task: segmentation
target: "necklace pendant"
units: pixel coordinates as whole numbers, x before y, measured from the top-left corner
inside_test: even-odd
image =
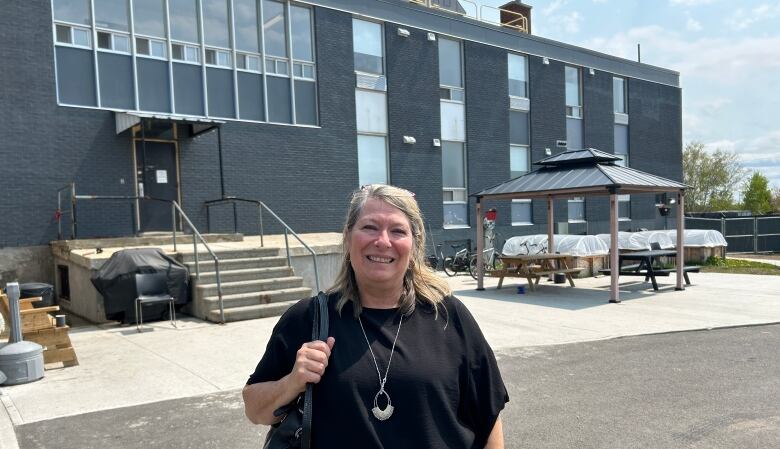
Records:
[[[384,389],[380,389],[380,391],[375,395],[374,402],[374,406],[372,410],[373,415],[380,421],[384,421],[390,418],[394,412],[394,408],[391,403],[390,397]],[[383,409],[379,408],[378,401],[379,396],[384,394],[387,399],[387,406]]]

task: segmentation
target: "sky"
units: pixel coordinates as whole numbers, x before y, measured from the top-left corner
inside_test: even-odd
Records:
[[[707,150],[723,149],[737,152],[744,167],[767,176],[772,187],[780,187],[780,1],[744,0],[523,0],[532,7],[531,22],[532,34],[632,60],[637,58],[637,43],[641,44],[641,61],[645,63],[671,69],[680,72],[683,102],[683,145],[695,140],[704,143]],[[484,14],[507,1],[501,0],[476,0]]]

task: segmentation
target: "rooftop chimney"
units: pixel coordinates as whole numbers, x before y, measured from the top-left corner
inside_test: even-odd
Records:
[[[519,0],[513,0],[500,7],[500,20],[502,26],[510,27],[526,33],[531,34],[531,11],[532,7],[523,3]]]

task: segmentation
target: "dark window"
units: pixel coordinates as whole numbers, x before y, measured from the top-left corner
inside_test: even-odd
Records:
[[[264,110],[264,106],[262,82],[262,76],[260,75],[243,72],[237,72],[238,84],[238,88],[240,115],[240,119],[265,121]]]
[[[231,118],[235,117],[233,86],[233,71],[213,68],[207,68],[207,80],[208,102],[209,116]]]
[[[317,125],[316,90],[315,83],[309,81],[295,80],[295,92],[296,124]]]
[[[137,58],[136,62],[139,96],[139,109],[143,111],[164,112],[171,112],[170,107],[170,95],[168,69],[168,63],[164,61],[155,60],[144,58]]]
[[[128,56],[116,54],[100,52],[98,55],[98,59],[101,99],[101,106],[106,107],[124,109],[135,109],[134,93],[132,71],[132,58]]]
[[[97,106],[97,101],[95,87],[95,76],[93,55],[92,51],[58,46],[56,50],[57,76],[59,99],[61,103],[74,105],[91,106]]]
[[[290,82],[289,78],[285,78],[273,76],[267,76],[268,109],[269,121],[280,123],[292,123],[291,99],[290,88]]]
[[[196,65],[177,63],[173,63],[173,72],[175,107],[176,114],[204,115],[203,97],[202,88],[202,76],[201,67]]]
[[[509,118],[510,116],[510,143],[518,145],[529,145],[529,121],[527,112],[514,111],[510,111]]]

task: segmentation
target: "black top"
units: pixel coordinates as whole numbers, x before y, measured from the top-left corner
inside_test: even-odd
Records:
[[[404,317],[385,388],[395,408],[393,415],[386,421],[378,421],[371,412],[379,384],[376,368],[358,321],[353,318],[353,307],[349,302],[338,315],[334,308],[337,298],[331,296],[329,300],[330,319],[329,334],[336,340],[324,377],[314,388],[312,447],[348,449],[435,448],[483,448],[500,412],[509,399],[493,353],[471,314],[457,298],[449,297],[443,301],[447,314],[440,309],[437,321],[431,307],[419,304],[412,314]],[[291,372],[297,351],[304,342],[310,341],[313,316],[313,300],[299,301],[285,313],[275,327],[264,354],[247,384],[280,379]],[[383,377],[401,316],[396,309],[363,309],[361,319]],[[380,396],[379,407],[385,408],[385,398]]]

